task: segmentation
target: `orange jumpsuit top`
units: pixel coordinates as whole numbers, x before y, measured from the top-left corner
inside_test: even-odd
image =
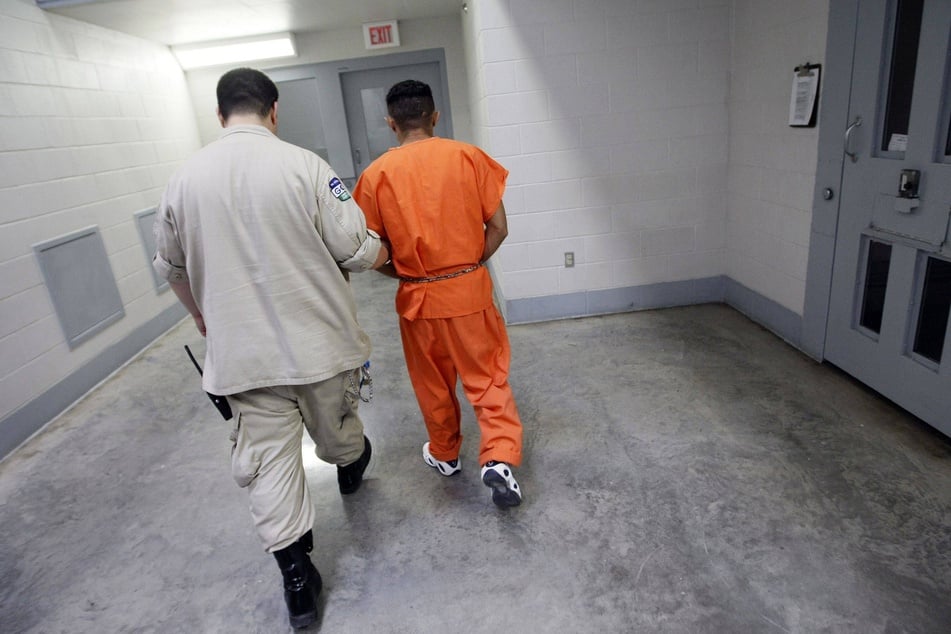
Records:
[[[390,149],[365,169],[355,186],[354,198],[365,214],[368,227],[390,242],[393,266],[402,278],[428,278],[460,271],[479,263],[484,249],[484,223],[494,215],[502,199],[508,171],[477,147],[450,139],[432,137]],[[458,317],[481,311],[492,305],[491,277],[484,266],[473,271],[448,279],[430,282],[401,281],[396,297],[396,311],[405,319]]]

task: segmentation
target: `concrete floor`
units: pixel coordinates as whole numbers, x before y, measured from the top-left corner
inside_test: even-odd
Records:
[[[308,472],[318,511],[314,560],[325,580],[320,623],[307,630],[329,633],[667,632],[936,633],[951,630],[951,441],[834,370],[816,364],[728,307],[711,305],[510,327],[514,365],[511,378],[525,426],[526,462],[517,472],[527,500],[519,509],[496,510],[477,475],[477,429],[470,409],[464,409],[463,474],[447,480],[422,464],[419,447],[426,439],[403,364],[392,300],[395,282],[372,273],[354,277],[362,320],[373,339],[374,401],[361,409],[378,458],[372,479],[354,496],[340,497],[333,468],[308,458]],[[178,326],[0,465],[0,633],[290,632],[274,558],[264,555],[252,530],[244,493],[229,478],[229,425],[217,418],[181,348],[202,346],[189,320]]]

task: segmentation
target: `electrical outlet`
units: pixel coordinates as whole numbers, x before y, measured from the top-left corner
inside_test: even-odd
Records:
[[[565,267],[567,268],[574,267],[575,261],[573,252],[565,252],[564,257]]]

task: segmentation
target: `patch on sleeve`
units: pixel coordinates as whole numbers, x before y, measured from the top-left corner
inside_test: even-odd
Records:
[[[341,182],[339,178],[335,177],[329,181],[329,185],[331,192],[338,200],[343,201],[349,200],[351,196],[345,185]]]

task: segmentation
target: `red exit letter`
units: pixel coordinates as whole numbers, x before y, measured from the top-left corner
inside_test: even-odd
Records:
[[[363,23],[363,33],[365,48],[370,49],[388,47],[398,47],[400,43],[399,30],[397,20],[395,20],[372,23]]]
[[[375,45],[386,44],[392,42],[391,33],[391,25],[382,25],[384,26],[372,27],[370,30],[370,34],[371,44]]]

